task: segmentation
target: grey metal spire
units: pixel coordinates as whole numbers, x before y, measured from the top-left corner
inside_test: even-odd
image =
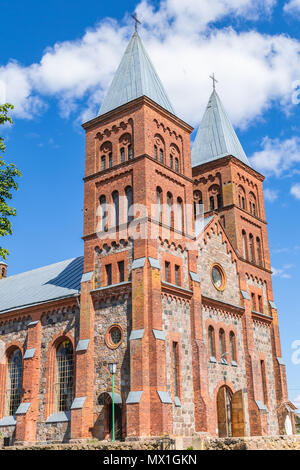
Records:
[[[171,113],[175,114],[174,110],[169,100],[161,82],[136,30],[132,37],[110,86],[100,108],[99,115],[102,115],[141,96],[146,96],[164,108]]]
[[[231,155],[237,158],[247,165],[251,166],[227,114],[214,86],[214,89],[211,95],[205,112],[197,133],[192,149],[192,165],[195,166],[218,159],[222,157]]]

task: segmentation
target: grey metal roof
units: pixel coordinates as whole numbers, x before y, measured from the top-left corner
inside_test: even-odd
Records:
[[[83,257],[78,257],[54,264],[5,278],[0,280],[0,313],[6,312],[61,298],[68,297],[79,293],[80,287],[80,283],[83,272]]]
[[[141,96],[146,96],[173,114],[175,114],[174,110],[169,100],[161,82],[147,53],[137,32],[135,32],[132,37],[119,66],[100,108],[99,115],[102,115]]]
[[[207,107],[197,133],[192,149],[192,164],[195,166],[218,159],[222,157],[231,155],[237,158],[250,167],[249,161],[245,153],[222,103],[216,91],[214,90],[210,97]]]

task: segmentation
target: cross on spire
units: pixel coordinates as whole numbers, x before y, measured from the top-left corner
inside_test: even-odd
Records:
[[[215,77],[215,75],[213,72],[212,76],[208,77],[212,79],[213,83],[213,89],[214,91],[216,87],[216,83],[218,83],[218,81]]]
[[[136,13],[134,15],[132,14],[131,16],[135,22],[135,32],[139,31],[138,30],[138,23],[139,25],[143,24],[138,20]]]

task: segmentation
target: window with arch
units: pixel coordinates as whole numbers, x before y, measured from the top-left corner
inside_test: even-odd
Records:
[[[132,209],[133,201],[133,192],[131,187],[129,186],[125,188],[126,201],[127,205],[126,210],[127,208],[127,222],[129,222],[133,220],[133,214],[131,213]]]
[[[101,195],[99,199],[100,204],[100,208],[101,226],[101,231],[106,231],[107,229],[107,212],[106,203],[106,199],[105,195]]]
[[[250,212],[253,216],[257,216],[257,207],[256,198],[253,192],[250,192],[249,197],[249,208]]]
[[[173,161],[174,163],[174,168],[177,173],[179,170],[179,165],[180,153],[179,149],[176,144],[172,143],[170,146],[170,155],[171,153],[170,159],[170,161],[172,156],[172,166],[171,166],[173,169]]]
[[[216,357],[215,342],[215,332],[213,327],[211,326],[209,326],[208,331],[209,353],[210,357],[214,358]]]
[[[243,258],[247,260],[248,258],[247,240],[247,236],[245,231],[243,229],[242,233],[242,237],[243,251]]]
[[[199,216],[202,211],[202,207],[201,207],[203,203],[202,195],[201,191],[197,191],[199,190],[195,191],[193,195],[194,203],[194,218],[195,216],[195,219],[198,214]]]
[[[156,192],[156,196],[157,214],[157,219],[161,224],[162,220],[162,189],[159,187],[157,187]]]
[[[126,133],[121,136],[119,140],[120,154],[121,163],[123,163],[127,160],[131,160],[133,157],[133,151],[132,138],[130,134]]]
[[[262,257],[261,242],[259,237],[256,237],[256,245],[257,259],[257,263],[258,265],[262,265]]]
[[[113,224],[114,226],[118,226],[119,224],[119,195],[118,191],[114,191],[112,194],[113,206]]]
[[[164,163],[165,148],[165,144],[163,139],[161,135],[157,134],[154,137],[155,142],[154,149],[155,159],[158,160],[158,157],[161,163]],[[159,158],[158,156],[159,154]]]
[[[172,154],[170,156],[170,168],[174,169],[173,168],[173,162],[174,158]]]
[[[169,191],[167,194],[167,222],[168,226],[173,227],[173,197],[171,193]]]
[[[225,355],[226,351],[226,342],[225,333],[224,329],[221,328],[219,331],[219,343],[221,359],[221,362],[225,362],[227,363]]]
[[[182,232],[184,231],[184,227],[183,210],[183,202],[181,198],[179,198],[181,197],[177,198],[177,221],[178,229],[181,233]]]
[[[20,349],[15,349],[9,354],[8,359],[7,382],[6,388],[7,406],[7,411],[10,417],[15,414],[21,402],[22,387],[23,365],[23,361],[22,354]]]
[[[246,194],[244,188],[241,186],[239,186],[238,189],[238,195],[239,207],[245,210],[246,210]]]
[[[214,184],[209,188],[208,192],[209,196],[210,210],[211,211],[215,210],[216,208],[220,209],[223,205],[223,201],[221,192],[220,187],[218,184]]]
[[[107,167],[107,165],[110,165],[110,159],[111,161],[111,166],[112,164],[112,143],[109,141],[107,141],[103,143],[100,148],[100,156],[101,154],[100,160],[101,170],[105,170]]]
[[[254,238],[252,234],[250,234],[249,237],[249,245],[250,257],[250,261],[254,263],[255,263],[255,255],[254,242]]]
[[[236,362],[237,362],[236,344],[236,340],[235,333],[232,331],[231,330],[229,337],[230,345],[231,361]]]
[[[70,410],[72,404],[73,398],[73,382],[74,370],[73,347],[71,341],[66,339],[61,342],[58,346],[56,352],[56,412],[64,412]]]

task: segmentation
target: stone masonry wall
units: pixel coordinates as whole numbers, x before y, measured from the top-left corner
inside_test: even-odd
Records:
[[[174,435],[189,436],[193,434],[195,428],[194,411],[194,397],[193,388],[192,365],[191,356],[192,358],[191,337],[190,312],[190,303],[164,295],[162,300],[163,316],[163,327],[166,333],[166,354],[167,376],[167,389],[173,401],[173,431]],[[173,341],[178,341],[180,349],[179,351],[180,357],[180,370],[179,368],[181,394],[180,399],[181,403],[181,407],[176,407],[174,403],[174,381],[173,377],[172,344]]]
[[[95,305],[95,342],[94,346],[95,364],[95,419],[94,434],[96,438],[104,439],[104,402],[107,392],[111,392],[112,388],[112,380],[108,364],[111,362],[117,362],[117,372],[115,376],[115,392],[121,395],[124,404],[130,389],[130,373],[129,338],[131,330],[131,299],[127,294],[122,297],[118,297],[108,298]],[[119,325],[123,332],[123,340],[119,347],[115,349],[111,349],[106,342],[105,338],[108,328],[114,324]]]

